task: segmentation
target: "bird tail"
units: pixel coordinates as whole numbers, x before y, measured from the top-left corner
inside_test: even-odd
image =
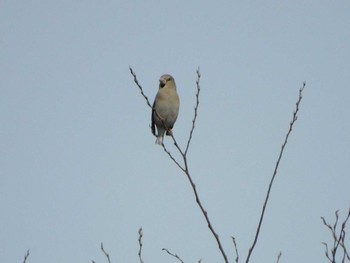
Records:
[[[165,137],[161,136],[157,136],[157,138],[155,142],[156,144],[161,145],[163,144],[163,138]]]

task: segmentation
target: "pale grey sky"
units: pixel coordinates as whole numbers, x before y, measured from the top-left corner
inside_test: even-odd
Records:
[[[107,262],[99,247],[102,241],[113,262],[138,262],[138,230],[141,225],[144,229],[143,252],[145,262],[177,262],[160,249],[164,247],[180,255],[185,262],[222,262],[222,258],[198,208],[186,178],[157,145],[149,129],[150,112],[133,81],[128,69],[131,65],[151,102],[157,91],[159,77],[166,72],[172,74],[176,81],[181,101],[180,114],[173,133],[183,148],[189,132],[195,99],[196,68],[200,66],[202,76],[199,115],[189,155],[190,169],[203,203],[220,237],[231,262],[235,260],[230,235],[236,236],[241,259],[245,258],[253,239],[264,196],[303,81],[307,84],[298,119],[288,145],[277,176],[258,243],[251,262],[275,262],[279,250],[283,253],[281,262],[326,262],[321,242],[330,240],[330,236],[320,220],[320,215],[332,219],[334,210],[340,209],[343,216],[350,205],[350,103],[350,15],[350,1],[344,1],[160,1],[2,1],[0,5],[0,122],[0,210],[0,262],[22,262],[25,251],[31,249],[30,262]],[[170,139],[164,141],[171,151],[176,152]]]

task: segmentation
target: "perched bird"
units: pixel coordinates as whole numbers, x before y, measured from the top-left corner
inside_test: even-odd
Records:
[[[179,98],[176,90],[176,86],[174,78],[170,74],[165,74],[160,77],[159,84],[159,89],[154,101],[152,112],[152,124],[151,126],[153,135],[157,136],[156,143],[162,145],[163,143],[164,134],[168,135],[172,135],[172,129],[177,118],[179,110]],[[156,131],[156,126],[157,128],[157,134]]]

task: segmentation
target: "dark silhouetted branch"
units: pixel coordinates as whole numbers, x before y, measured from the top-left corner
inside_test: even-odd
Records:
[[[338,253],[340,247],[342,250],[342,255],[338,257],[341,257],[341,262],[344,263],[347,259],[349,263],[350,261],[350,256],[347,251],[346,245],[345,244],[346,232],[345,230],[347,222],[350,216],[350,207],[347,215],[340,227],[340,230],[338,231],[339,214],[339,210],[338,209],[335,213],[335,222],[332,227],[332,225],[326,221],[324,217],[321,217],[323,223],[331,232],[333,240],[333,243],[330,250],[328,245],[325,241],[321,243],[325,246],[325,254],[330,263],[336,263],[337,255],[340,255],[336,253]]]
[[[181,155],[183,162],[183,166],[176,160],[163,143],[162,145],[164,150],[175,164],[184,172],[188,179],[191,185],[194,194],[196,202],[200,209],[207,223],[208,227],[213,235],[215,239],[219,249],[224,259],[225,263],[228,263],[228,259],[224,250],[221,243],[219,236],[214,229],[210,220],[207,212],[204,208],[202,204],[197,191],[196,186],[190,174],[188,165],[187,154],[192,138],[198,113],[199,102],[200,86],[200,79],[201,75],[198,67],[196,72],[197,74],[196,86],[197,90],[196,95],[196,104],[194,110],[194,116],[192,121],[192,125],[189,136],[186,146],[185,151],[182,150],[178,144],[173,134],[169,134],[173,138],[174,145]],[[140,90],[142,95],[145,99],[148,106],[153,109],[147,97],[144,93],[141,86],[138,81],[136,75],[130,66],[130,71],[134,79],[135,84],[137,85]]]
[[[108,261],[108,263],[111,263],[110,257],[108,253],[106,252],[104,248],[103,243],[101,243],[101,249],[104,254],[106,257]]]
[[[165,248],[163,248],[162,251],[166,251],[167,253],[173,257],[174,257],[180,261],[181,263],[185,263],[184,262],[178,255],[171,252],[167,249]]]
[[[132,75],[134,79],[135,84],[137,85],[140,91],[142,96],[145,98],[147,105],[151,108],[153,108],[149,101],[148,97],[144,94],[142,86],[140,85],[137,79],[137,77],[135,73],[133,71],[131,67],[129,67],[130,72]]]
[[[302,99],[303,91],[306,85],[305,81],[302,86],[299,90],[299,97],[296,103],[296,107],[294,113],[293,111],[292,121],[290,122],[289,129],[285,137],[284,143],[283,143],[278,157],[272,177],[270,182],[261,213],[260,218],[256,231],[253,243],[251,247],[249,249],[248,254],[246,259],[246,263],[248,263],[252,253],[254,249],[258,239],[264,216],[272,187],[275,177],[276,177],[279,166],[281,160],[290,135],[292,131],[293,127],[293,126],[297,120],[298,116],[297,115],[299,111],[299,106]]]
[[[280,259],[282,255],[282,253],[280,251],[279,254],[278,254],[276,263],[279,263]]]
[[[143,232],[142,227],[141,227],[138,232],[139,236],[138,240],[139,244],[139,249],[138,254],[140,262],[140,263],[144,263],[143,259],[142,258],[142,246],[143,246],[142,242]]]
[[[30,254],[30,250],[27,250],[26,254],[25,252],[23,263],[26,263],[28,258]]]
[[[235,251],[236,256],[235,261],[237,263],[239,262],[239,256],[237,244],[235,238],[232,236],[231,236]]]
[[[186,149],[184,153],[186,155],[188,151],[190,144],[190,143],[192,139],[193,132],[195,128],[195,124],[198,114],[199,101],[200,85],[200,79],[201,75],[199,69],[199,67],[196,72],[197,73],[196,88],[197,86],[196,99],[196,104],[194,110],[194,116],[192,122],[192,127],[190,131],[189,137],[187,143]]]

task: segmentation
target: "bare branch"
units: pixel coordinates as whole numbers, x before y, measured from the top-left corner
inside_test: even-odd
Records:
[[[207,212],[204,208],[202,204],[196,189],[196,186],[191,177],[188,168],[187,159],[185,155],[184,158],[186,172],[185,173],[190,183],[195,196],[196,201],[207,223],[208,227],[212,233],[217,243],[219,249],[221,253],[224,258],[225,262],[228,263],[228,259],[222,246],[220,240],[219,236],[214,229],[212,225]]]
[[[149,101],[148,97],[144,94],[142,87],[139,83],[137,79],[136,75],[133,71],[131,67],[129,67],[130,72],[133,76],[135,84],[137,85],[140,90],[141,94],[145,99],[147,104],[150,108],[153,108]]]
[[[197,119],[199,103],[200,84],[200,78],[201,76],[199,68],[198,68],[196,72],[197,73],[196,88],[197,86],[196,99],[196,104],[194,110],[194,116],[192,122],[192,127],[190,132],[189,139],[188,138],[186,149],[184,154],[186,155],[188,151],[192,137],[195,126],[196,119]]]
[[[277,262],[275,263],[279,263],[279,261],[281,257],[282,253],[280,251],[277,257]]]
[[[328,247],[327,243],[323,242],[322,243],[324,246],[325,244],[325,255],[330,262],[332,262],[332,260],[329,255],[328,251]]]
[[[140,262],[140,263],[144,263],[144,262],[142,258],[142,244],[143,246],[142,242],[143,232],[142,227],[141,227],[138,232],[139,236],[138,243],[139,241],[139,250],[138,254]]]
[[[28,258],[30,254],[30,250],[28,249],[24,256],[24,258],[23,263],[26,263]]]
[[[235,262],[238,263],[239,261],[239,256],[237,244],[235,238],[232,236],[231,236],[235,251],[236,255]]]
[[[338,228],[339,216],[339,211],[338,209],[335,213],[335,222],[333,226],[329,223],[322,217],[321,218],[323,223],[331,232],[333,243],[332,247],[329,250],[329,246],[326,242],[322,242],[322,243],[325,247],[325,255],[329,262],[336,263],[337,256],[338,254],[338,258],[341,257],[341,262],[345,263],[347,259],[350,263],[350,256],[347,250],[345,243],[346,231],[345,232],[346,225],[350,216],[350,207],[347,215],[340,227],[340,230],[336,229]],[[342,250],[342,255],[339,256],[338,249],[341,248]]]
[[[200,87],[199,83],[200,79],[200,73],[198,68],[197,73],[197,89],[196,100],[197,102],[195,108],[195,112],[194,117],[192,123],[192,127],[185,151],[183,152],[177,143],[176,140],[172,134],[171,136],[174,142],[175,147],[177,148],[183,159],[183,161],[185,166],[182,170],[185,174],[187,177],[191,185],[193,192],[194,193],[196,202],[200,209],[207,223],[208,227],[212,233],[217,243],[219,249],[225,261],[225,263],[228,263],[228,259],[224,250],[221,243],[219,236],[214,229],[210,220],[207,212],[204,208],[199,197],[198,193],[196,189],[196,186],[190,174],[189,168],[188,165],[187,154],[192,137],[193,131],[195,127],[195,122],[197,117],[197,113],[199,102],[199,97]]]
[[[199,86],[201,74],[198,67],[197,72],[197,78],[196,85],[197,83],[196,103],[195,108],[194,117],[192,121],[192,126],[189,137],[188,142],[187,140],[186,150],[182,151],[175,138],[172,133],[170,135],[173,140],[175,146],[181,155],[184,163],[184,167],[180,165],[180,164],[166,148],[164,144],[162,145],[164,150],[177,166],[184,172],[188,179],[191,185],[193,192],[195,196],[196,202],[200,209],[207,223],[208,227],[213,235],[215,239],[219,249],[226,263],[228,263],[228,259],[222,246],[219,236],[214,229],[211,223],[207,212],[204,208],[197,192],[195,184],[192,179],[189,170],[187,158],[187,154],[192,138],[196,120],[197,119],[199,102],[200,84]],[[140,90],[142,95],[145,99],[149,107],[153,109],[147,97],[144,93],[141,86],[137,80],[136,74],[135,74],[130,66],[130,71],[134,78],[134,81]]]
[[[297,115],[299,110],[299,106],[302,99],[302,93],[306,85],[305,81],[302,86],[299,90],[299,97],[296,103],[296,107],[294,113],[293,111],[292,121],[290,122],[289,129],[285,137],[284,143],[283,143],[278,157],[272,177],[269,185],[265,200],[263,206],[259,222],[256,231],[253,243],[249,250],[246,260],[246,263],[248,263],[251,255],[254,249],[257,242],[264,217],[264,216],[272,187],[275,178],[278,170],[279,166],[281,160],[290,135],[292,131],[293,126],[295,123],[297,119]]]
[[[184,263],[184,261],[176,254],[171,253],[168,249],[164,248],[163,247],[162,251],[165,251],[170,255],[174,257],[180,261],[182,263]]]
[[[101,249],[104,254],[106,257],[108,261],[108,263],[111,263],[109,254],[106,252],[103,246],[103,244],[101,241]]]

